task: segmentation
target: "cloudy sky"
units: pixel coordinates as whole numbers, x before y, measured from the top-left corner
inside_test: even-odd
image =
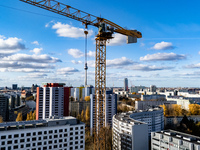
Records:
[[[118,1],[110,0],[109,1],[103,0],[99,1],[89,0],[82,1],[78,0],[57,0],[59,1],[94,15],[105,18],[125,28],[132,29],[136,29],[142,33],[143,37],[135,44],[126,44],[126,37],[118,34],[115,34],[113,39],[107,44],[107,86],[123,86],[123,79],[126,77],[129,81],[129,85],[142,85],[149,86],[154,84],[160,87],[199,87],[200,83],[200,22],[199,18],[200,14],[199,7],[200,2],[196,1],[192,2],[185,0],[180,1],[168,0],[159,1],[139,0]],[[84,83],[84,31],[84,26],[79,22],[30,5],[17,0],[0,1],[0,86],[6,86],[11,87],[12,83],[16,83],[20,86],[29,86],[36,83],[40,85],[44,82],[63,82],[67,85],[79,86]],[[95,35],[98,29],[89,25],[88,44],[88,83],[94,85]]]

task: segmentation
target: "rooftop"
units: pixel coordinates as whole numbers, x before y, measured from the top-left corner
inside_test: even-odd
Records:
[[[130,115],[129,113],[122,113],[120,114],[116,114],[114,117],[118,120],[122,122],[127,123],[134,125],[146,124],[146,123],[135,120],[131,118],[130,118],[129,114]]]
[[[55,126],[70,125],[85,124],[81,122],[75,118],[71,116],[67,116],[69,117],[52,117],[47,119],[41,120],[22,121],[18,122],[10,122],[0,123],[0,133],[1,131],[12,130],[16,130],[30,128],[48,127]]]
[[[170,130],[165,130],[158,132],[156,132],[167,136],[169,136],[175,138],[180,139],[184,141],[188,141],[187,142],[189,141],[196,144],[200,144],[200,137],[189,134],[184,133],[173,130],[168,129]]]

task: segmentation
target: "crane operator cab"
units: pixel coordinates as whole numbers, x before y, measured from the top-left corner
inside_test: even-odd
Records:
[[[99,28],[97,37],[104,37],[108,39],[114,38],[112,36],[112,35],[114,31],[114,27],[110,26],[106,26],[108,25],[102,22],[100,24],[99,22],[99,27],[97,28]]]

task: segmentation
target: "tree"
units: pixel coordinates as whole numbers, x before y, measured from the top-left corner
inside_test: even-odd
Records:
[[[27,100],[34,100],[34,96],[30,96],[25,99]]]
[[[83,123],[85,120],[84,111],[83,109],[81,113],[81,118],[80,118]]]
[[[90,96],[86,96],[85,99],[85,101],[90,101]]]
[[[0,116],[0,123],[3,123],[3,118],[4,117]]]
[[[200,105],[196,104],[189,104],[189,111],[190,115],[200,115]]]
[[[30,119],[30,115],[31,114],[27,113],[27,117],[26,121],[29,121]]]
[[[34,111],[32,117],[33,115],[32,119],[35,120],[36,120],[36,110]]]
[[[16,119],[16,122],[22,121],[22,113],[20,113],[22,112],[18,113],[18,115]]]
[[[163,108],[163,110],[164,116],[167,116],[166,111],[167,113],[167,109],[165,105],[164,104],[159,106]]]
[[[87,107],[85,113],[85,120],[87,124],[89,124],[90,118],[90,112],[89,107]]]

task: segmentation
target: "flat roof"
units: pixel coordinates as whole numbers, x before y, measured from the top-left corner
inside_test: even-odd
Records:
[[[200,145],[200,138],[199,136],[195,136],[190,134],[185,133],[173,130],[168,129],[170,130],[165,130],[158,132],[154,132],[157,133],[158,133],[168,136],[182,140],[188,142],[188,141],[196,144]]]

